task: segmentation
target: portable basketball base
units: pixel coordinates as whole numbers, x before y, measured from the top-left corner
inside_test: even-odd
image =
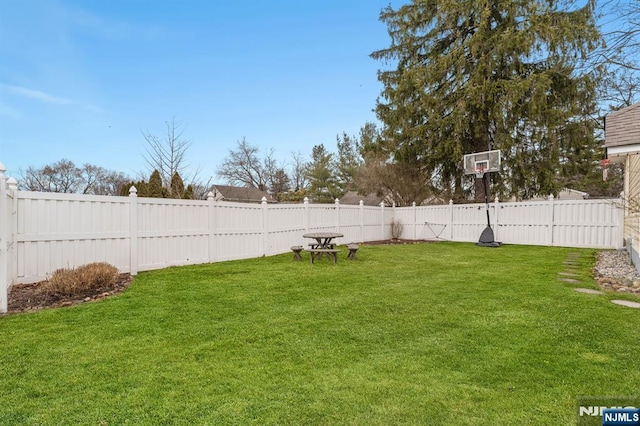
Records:
[[[482,178],[484,191],[486,209],[487,225],[480,236],[479,240],[475,245],[486,247],[499,247],[503,243],[495,241],[493,229],[491,228],[489,208],[489,200],[487,174],[492,172],[496,172],[500,170],[501,159],[499,150],[493,150],[477,153],[464,155],[464,159],[465,175],[473,174],[477,178]]]

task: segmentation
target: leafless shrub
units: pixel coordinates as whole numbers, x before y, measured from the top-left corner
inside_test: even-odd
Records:
[[[119,275],[117,268],[107,263],[101,262],[84,265],[74,269],[60,269],[54,272],[50,279],[43,283],[43,290],[48,294],[60,296],[75,296],[80,295],[89,290],[109,287],[114,285]]]

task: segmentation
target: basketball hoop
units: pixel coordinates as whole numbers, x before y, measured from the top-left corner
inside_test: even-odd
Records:
[[[474,169],[474,173],[476,178],[479,178],[477,179],[483,178],[484,174],[485,174],[486,168],[484,163],[478,163]]]
[[[470,154],[465,154],[463,159],[464,173],[466,175],[475,175],[476,178],[483,178],[485,173],[500,172],[501,159],[500,150],[491,150],[493,151],[488,151]]]

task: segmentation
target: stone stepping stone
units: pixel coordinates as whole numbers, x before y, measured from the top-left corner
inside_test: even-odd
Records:
[[[575,288],[573,289],[577,292],[588,294],[600,295],[604,294],[604,292],[596,290],[583,288]]]
[[[577,277],[580,275],[572,272],[558,272],[558,275],[560,275],[568,277]]]
[[[640,303],[636,302],[629,301],[625,300],[611,300],[612,303],[623,306],[640,309]]]
[[[570,278],[560,278],[557,280],[564,282],[573,284],[577,284],[581,282],[582,281]]]

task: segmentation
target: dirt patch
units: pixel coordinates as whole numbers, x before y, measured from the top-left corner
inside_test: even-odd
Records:
[[[31,284],[14,284],[9,291],[8,300],[8,314],[20,312],[26,312],[48,308],[69,306],[103,299],[124,291],[130,284],[133,278],[128,274],[120,274],[117,280],[112,286],[93,289],[76,296],[70,297],[64,297],[48,294],[42,290],[42,282]]]

